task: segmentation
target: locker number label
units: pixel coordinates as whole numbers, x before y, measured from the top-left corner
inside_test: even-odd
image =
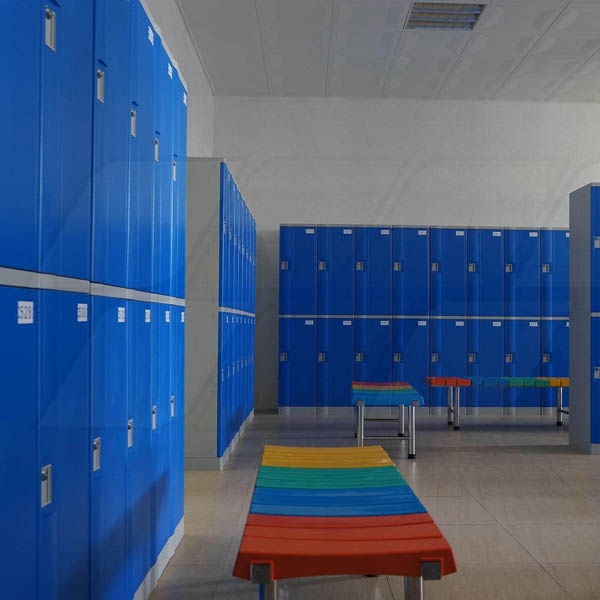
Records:
[[[464,321],[456,321],[455,323],[456,327],[464,327]]]
[[[352,321],[348,320],[344,320],[343,322],[343,326],[350,326],[352,325]]]
[[[493,237],[501,237],[501,232],[499,231],[494,231],[492,234]]]
[[[460,230],[458,231],[456,231],[456,236],[464,236],[464,231]]]
[[[118,307],[118,312],[117,316],[118,320],[118,323],[125,323],[126,314],[125,311],[125,307]]]
[[[568,238],[570,237],[570,232],[565,232],[565,237]]]
[[[17,324],[33,324],[34,320],[34,309],[33,302],[29,301],[18,301],[17,306]]]
[[[538,232],[532,231],[533,232],[529,232],[529,237],[535,238],[538,237]]]
[[[422,321],[418,321],[418,325],[419,327],[423,327],[427,326],[427,321],[423,321],[425,320]]]
[[[314,321],[312,320],[305,320],[305,325],[310,326],[314,325]]]
[[[495,327],[501,327],[501,322],[499,321],[493,321],[492,326]]]
[[[344,235],[351,235],[352,233],[352,229],[344,229],[343,232]]]
[[[165,313],[165,321],[166,323],[170,323],[171,321],[170,310],[166,310]]]
[[[86,303],[78,303],[77,306],[77,322],[87,322],[88,320],[88,304]]]
[[[418,235],[421,236],[425,236],[427,235],[427,231],[425,230],[418,230]]]
[[[570,327],[570,323],[568,320],[566,323],[566,327]]]
[[[380,323],[381,326],[389,326],[389,320],[381,320]]]
[[[315,232],[314,228],[307,228],[305,231],[306,234],[314,234]]]
[[[538,322],[534,321],[530,322],[529,321],[529,326],[532,327],[538,327]]]
[[[145,309],[145,321],[146,323],[150,323],[151,321],[151,309]]]
[[[390,235],[390,230],[388,229],[383,229],[380,231],[381,235]]]

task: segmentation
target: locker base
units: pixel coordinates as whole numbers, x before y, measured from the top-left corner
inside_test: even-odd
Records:
[[[456,432],[456,430],[460,430],[460,426],[455,426],[457,425],[453,426],[453,428]]]
[[[453,421],[448,420],[447,423],[447,425],[453,425]]]
[[[416,454],[410,454],[409,452],[408,457],[408,459],[416,459]]]
[[[556,425],[560,427],[561,426],[563,426],[563,422],[561,421],[557,421]]]

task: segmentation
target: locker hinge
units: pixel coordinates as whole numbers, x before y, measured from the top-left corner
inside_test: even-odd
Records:
[[[508,353],[506,354],[505,355],[505,363],[512,363],[513,361],[513,355],[512,353]]]
[[[364,358],[364,354],[360,352],[355,354],[355,362],[363,362]]]
[[[41,506],[42,508],[48,505],[52,502],[52,464],[48,464],[41,468]]]
[[[402,354],[398,352],[399,353],[394,353],[393,358],[393,362],[397,363],[401,363],[402,361]]]
[[[133,446],[133,419],[129,419],[127,425],[127,447],[129,448]]]
[[[154,142],[154,158],[155,162],[159,162],[160,158],[160,142],[158,137],[155,137]]]
[[[471,363],[476,363],[476,353],[469,353],[468,356],[468,362]]]
[[[433,262],[431,265],[431,271],[434,272],[439,272],[439,263],[437,262]]]
[[[551,271],[551,269],[550,264],[546,263],[542,265],[542,273],[550,273]]]
[[[100,436],[93,439],[93,471],[98,471],[101,467],[101,440]]]
[[[319,261],[318,268],[321,271],[326,271],[327,269],[327,265],[326,261]]]
[[[281,270],[283,271],[287,271],[289,267],[289,265],[288,261],[281,261],[280,266]]]
[[[97,100],[104,103],[105,97],[105,71],[99,68],[97,70]]]
[[[513,264],[511,263],[507,263],[505,266],[505,272],[508,273],[512,273],[513,271]]]
[[[50,7],[46,6],[45,9],[45,45],[53,51],[57,50],[56,49],[56,14]]]
[[[600,367],[594,367],[594,379],[600,379]]]
[[[550,353],[544,353],[542,356],[542,362],[545,363],[550,363],[551,361],[551,357]]]
[[[468,267],[468,271],[472,273],[476,272],[476,263],[469,263]]]
[[[398,261],[394,262],[393,270],[396,272],[398,272],[402,271],[402,263],[401,261]]]
[[[439,354],[437,353],[432,353],[431,356],[431,362],[434,363],[438,363],[439,361]]]
[[[594,239],[594,248],[596,249],[600,248],[600,236],[595,236]]]
[[[318,355],[318,362],[326,362],[326,353],[324,352],[319,352]]]
[[[154,405],[152,407],[152,430],[156,430],[157,428],[157,407],[158,406]]]
[[[130,134],[132,137],[136,137],[137,129],[137,112],[135,109],[131,109],[130,114]]]
[[[287,362],[288,360],[288,353],[286,352],[281,352],[280,355],[280,361],[283,362]]]

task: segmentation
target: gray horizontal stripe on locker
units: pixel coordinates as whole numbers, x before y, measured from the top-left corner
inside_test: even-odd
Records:
[[[540,320],[547,321],[569,321],[570,317],[568,316],[563,316],[561,317],[540,317]]]
[[[236,309],[234,309],[226,307],[218,307],[218,312],[238,315],[251,317],[255,317],[255,313],[252,313]]]
[[[80,293],[88,294],[90,290],[90,282],[86,280],[29,271],[0,267],[0,285],[6,286],[58,291]]]
[[[600,317],[600,313],[596,312],[593,312],[589,315],[592,317]]]
[[[99,296],[153,303],[168,304],[185,307],[185,299],[178,298],[142,291],[96,283],[92,283],[90,293],[94,296]]]

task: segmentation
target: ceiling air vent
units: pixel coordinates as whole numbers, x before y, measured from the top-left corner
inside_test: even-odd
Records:
[[[448,3],[440,2],[414,2],[413,6],[406,25],[406,29],[440,29],[463,30],[472,30],[478,21],[485,6],[484,4]]]

